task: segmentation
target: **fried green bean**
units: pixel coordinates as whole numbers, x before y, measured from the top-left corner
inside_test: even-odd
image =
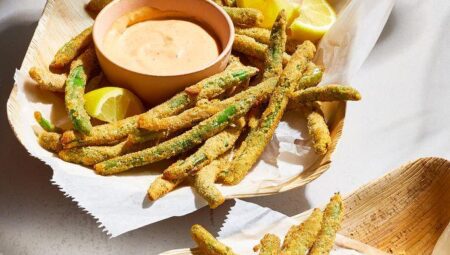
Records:
[[[67,77],[67,75],[63,74],[54,74],[46,70],[37,67],[33,67],[29,69],[29,74],[32,79],[37,82],[38,89],[39,88],[45,90],[56,92],[64,92],[64,88]]]
[[[237,4],[236,0],[224,0],[224,6],[231,7],[236,7],[237,5]]]
[[[259,250],[259,255],[280,255],[280,241],[279,237],[273,234],[266,234],[261,240],[259,245],[255,246],[254,249],[255,252]]]
[[[89,136],[86,136],[78,132],[71,130],[65,131],[62,136],[61,141],[65,149],[83,146],[113,145],[118,143],[125,139],[128,135],[138,130],[137,125],[137,121],[140,115],[136,115],[116,122],[96,126],[92,128]]]
[[[87,10],[93,12],[93,13],[97,13],[99,12],[107,5],[111,2],[113,1],[111,0],[90,0],[86,7]]]
[[[321,68],[317,66],[312,62],[309,62],[306,70],[304,75],[300,80],[298,83],[298,86],[296,86],[295,90],[302,90],[311,87],[317,86],[320,82],[322,78],[323,72]]]
[[[247,28],[243,27],[236,27],[235,30],[237,34],[244,35],[252,38],[256,41],[260,43],[268,45],[270,40],[270,30],[265,28],[255,27],[251,27]],[[285,50],[288,54],[292,54],[296,51],[296,47],[301,43],[297,41],[289,38],[287,38],[285,49]]]
[[[165,140],[173,133],[167,132],[156,132],[141,130],[137,130],[136,132],[129,134],[127,138],[127,142],[130,144],[139,144],[144,143],[150,141],[160,142]]]
[[[240,84],[254,76],[258,71],[258,69],[250,66],[245,66],[236,64],[232,64],[228,69],[221,73],[210,77],[201,82],[189,87],[184,90],[191,96],[195,96],[197,101],[205,99],[210,99],[222,94],[225,90],[233,87]]]
[[[263,101],[268,98],[273,91],[276,85],[276,79],[270,79],[266,81],[241,92],[230,98],[220,101],[202,104],[187,110],[178,115],[172,116],[165,118],[153,118],[147,122],[147,129],[153,131],[163,131],[163,130],[171,132],[191,127],[196,123],[205,119],[224,109],[230,105],[238,101],[251,96],[255,96],[258,101]]]
[[[196,243],[202,255],[235,255],[231,248],[223,244],[216,239],[205,229],[197,224],[192,226],[191,230],[191,234],[193,239]]]
[[[61,133],[62,131],[61,129],[53,125],[49,120],[45,119],[39,111],[35,111],[34,113],[34,117],[37,122],[45,131],[50,132]]]
[[[65,89],[65,103],[67,112],[75,130],[76,130],[86,135],[89,135],[92,128],[89,115],[87,113],[84,107],[84,97],[85,87],[89,76],[98,65],[94,49],[89,47],[80,57],[71,64],[71,70],[67,79]]]
[[[138,143],[130,143],[128,139],[118,144],[111,146],[95,146],[77,147],[69,149],[66,149],[59,151],[58,156],[65,161],[84,165],[91,166],[109,159],[128,153],[141,150],[149,147],[154,145],[153,140],[149,140],[145,141],[141,141]],[[151,141],[150,143],[146,141]]]
[[[83,66],[84,71],[86,75],[90,79],[93,75],[97,73],[97,72],[100,68],[97,57],[95,52],[95,48],[92,46],[93,47],[89,47],[70,64],[70,70],[74,69],[79,66]]]
[[[60,142],[61,134],[56,133],[52,132],[43,131],[38,134],[38,143],[45,149],[49,151],[56,152],[60,151],[62,148],[62,146]]]
[[[80,33],[80,34],[73,38],[62,47],[58,51],[55,55],[53,60],[50,65],[50,68],[59,69],[63,68],[68,65],[90,45],[93,41],[92,36],[92,27],[89,27]]]
[[[320,209],[314,209],[311,215],[301,224],[297,226],[292,226],[286,235],[282,246],[281,255],[306,255],[308,251],[312,246],[318,235],[321,228],[321,226],[323,215]]]
[[[117,156],[121,155],[127,142],[125,141],[113,146],[95,146],[79,147],[68,149],[66,149],[59,151],[58,155],[61,159],[65,161],[84,165],[89,166],[95,165],[95,164]]]
[[[158,199],[165,195],[174,189],[185,180],[168,180],[164,179],[162,175],[160,175],[152,182],[147,192],[148,194],[148,198],[153,201],[154,201]]]
[[[195,105],[198,100],[213,98],[223,93],[228,89],[235,86],[248,79],[257,73],[258,69],[251,67],[247,67],[236,64],[231,64],[226,70],[203,80],[196,84],[189,87],[175,96],[173,98],[158,106],[161,109],[157,111],[148,112],[139,117],[138,124],[139,128],[148,129],[152,127],[153,119],[174,115],[191,106]],[[180,111],[173,111],[173,114],[162,115],[157,113],[160,111],[171,111],[167,109],[180,108]]]
[[[305,105],[302,109],[305,116],[307,120],[307,125],[309,134],[312,139],[313,146],[314,150],[317,154],[322,155],[326,154],[331,143],[331,138],[330,134],[329,129],[325,120],[324,115],[320,108],[320,105],[314,103],[309,105]]]
[[[142,166],[178,155],[192,148],[225,129],[228,125],[248,112],[251,106],[255,103],[256,99],[255,97],[250,97],[237,102],[202,122],[188,131],[180,135],[151,148],[117,157],[97,164],[94,167],[97,173],[104,175],[109,175],[125,171],[135,167]]]
[[[283,9],[278,15],[272,27],[270,36],[269,45],[265,53],[265,69],[263,75],[263,80],[274,77],[279,77],[283,70],[283,63],[282,65],[283,58],[283,54],[285,50],[286,38],[286,15]]]
[[[270,35],[271,31],[269,29],[257,27],[241,28],[243,27],[236,27],[235,30],[236,34],[244,35],[252,38],[256,40],[255,41],[268,45],[270,40]]]
[[[213,2],[214,2],[220,6],[223,6],[223,4],[222,0],[213,0]]]
[[[84,107],[84,90],[87,78],[83,66],[78,66],[71,71],[67,80],[66,85],[65,102],[67,111],[72,122],[74,129],[84,134],[89,134],[92,128],[92,126],[90,122],[90,118],[86,111]]]
[[[103,87],[105,83],[107,83],[104,78],[104,76],[103,72],[100,72],[99,74],[89,80],[86,85],[86,92],[87,92],[100,88],[102,85]]]
[[[139,130],[138,123],[139,118],[144,116],[145,114],[156,117],[164,117],[179,113],[193,103],[187,97],[187,94],[182,92],[176,95],[164,103],[153,108],[143,114],[132,116],[116,122],[93,127],[89,136],[84,135],[73,131],[65,131],[62,138],[62,143],[66,149],[75,147],[93,145],[109,145],[116,144],[131,135],[137,143],[150,140],[148,139],[159,139],[165,137],[166,133],[156,132],[147,132]]]
[[[251,27],[256,26],[262,22],[264,18],[262,12],[256,9],[250,8],[228,7],[223,7],[223,8],[227,13],[230,17],[234,24],[237,26]]]
[[[246,63],[247,63],[251,66],[258,68],[260,70],[264,70],[265,66],[264,64],[264,60],[262,60],[258,58],[247,55],[244,56]],[[259,73],[255,78],[254,80],[259,81],[262,81],[262,77],[262,73]],[[258,78],[261,78],[261,79],[258,80]]]
[[[328,254],[333,247],[336,236],[337,231],[341,228],[341,223],[343,216],[343,205],[342,200],[339,194],[335,194],[331,199],[324,211],[323,216],[322,226],[317,238],[309,252],[310,255],[315,255]]]
[[[299,45],[301,45],[302,42],[292,39],[289,39],[289,37],[286,43],[286,52],[289,54],[293,54],[296,50]]]
[[[130,135],[133,137],[136,142],[147,141],[151,138],[160,139],[166,136],[166,134],[158,132],[145,132],[138,129],[139,121],[141,117],[145,120],[141,122],[145,124],[146,120],[150,120],[154,118],[162,118],[177,114],[196,104],[196,99],[190,96],[185,92],[180,92],[165,102],[151,109],[145,113],[137,115],[115,122],[116,123],[105,124],[93,127],[89,136],[86,136],[77,132],[71,131],[67,131],[63,134],[62,141],[65,149],[82,146],[114,145],[118,143]],[[205,84],[203,85],[193,85],[202,88],[203,93],[198,94],[202,97],[216,95],[210,91],[215,91],[215,93],[220,93],[214,86],[222,87],[221,91],[225,91],[230,85],[219,82],[221,79],[216,76],[216,83],[212,83],[213,79],[208,78],[198,83],[199,84]],[[226,70],[228,71],[241,65],[234,60]],[[239,71],[236,75],[239,76]]]
[[[355,89],[349,86],[338,85],[334,84],[318,87],[313,87],[298,91],[292,94],[291,99],[301,103],[304,103],[318,101],[345,101],[349,100],[353,101],[357,101],[361,99],[360,93]]]
[[[227,152],[218,159],[213,160],[212,162],[199,170],[193,178],[193,186],[197,193],[208,202],[210,208],[213,209],[219,206],[224,203],[225,199],[221,192],[215,185],[218,175],[223,169],[223,164],[227,163],[226,161],[229,157],[229,153]]]
[[[226,184],[233,185],[239,183],[245,176],[258,159],[271,139],[275,130],[283,115],[288,102],[288,97],[293,91],[297,82],[299,81],[303,74],[309,61],[313,58],[315,51],[315,45],[306,40],[297,50],[292,57],[290,61],[285,68],[271,97],[267,108],[263,113],[258,127],[251,130],[237,151],[235,156],[228,169],[221,173],[221,180]]]
[[[259,124],[260,118],[263,111],[263,107],[261,105],[257,105],[253,107],[252,108],[248,115],[248,127],[251,129],[256,129]]]
[[[235,40],[233,46],[233,50],[234,50],[241,53],[245,55],[247,55],[263,60],[265,59],[265,54],[267,50],[268,46],[264,44],[258,42],[254,39],[250,37],[244,35],[236,34],[235,36]],[[290,60],[291,56],[285,53],[283,53],[283,64],[288,64],[286,63]]]
[[[186,178],[189,174],[197,172],[201,168],[209,163],[233,147],[241,132],[245,125],[245,118],[241,118],[231,126],[216,135],[209,138],[205,142],[197,151],[185,159],[177,161],[166,169],[163,173],[164,178],[170,180]]]
[[[219,101],[209,104],[204,104],[198,105],[183,112],[178,115],[168,117],[159,119],[160,118],[156,118],[152,119],[147,122],[147,130],[154,131],[161,131],[165,130],[171,132],[192,126],[200,121],[205,119],[213,115],[223,109],[224,104]]]

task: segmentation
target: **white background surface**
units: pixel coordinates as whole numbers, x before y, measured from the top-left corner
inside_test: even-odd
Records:
[[[351,83],[362,92],[363,101],[349,104],[343,136],[334,155],[331,169],[317,180],[303,188],[270,197],[246,199],[251,202],[270,207],[288,215],[295,215],[311,207],[325,203],[334,191],[340,191],[346,194],[360,186],[411,160],[426,156],[450,157],[450,2],[446,0],[398,0],[396,5],[378,42],[368,59]],[[166,220],[123,235],[110,240],[97,226],[94,220],[77,208],[76,204],[63,196],[58,189],[50,184],[51,169],[35,159],[30,157],[14,136],[7,122],[5,106],[12,86],[14,69],[19,67],[45,4],[45,0],[0,0],[0,226],[0,254],[153,254],[170,249],[193,246],[188,233],[190,226],[195,223],[201,223],[214,232],[218,230],[231,203],[227,203],[213,212],[206,208],[184,217]]]

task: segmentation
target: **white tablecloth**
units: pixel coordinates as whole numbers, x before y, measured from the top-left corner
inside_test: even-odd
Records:
[[[324,204],[333,192],[340,191],[345,194],[403,164],[420,157],[435,156],[450,158],[450,46],[450,2],[446,0],[398,0],[383,32],[372,53],[352,82],[361,92],[364,98],[361,102],[349,103],[343,136],[334,155],[331,169],[318,179],[304,188],[291,191],[276,196],[248,199],[263,206],[267,206],[288,215],[295,215],[313,206]],[[16,140],[7,123],[5,104],[11,88],[14,69],[19,67],[39,16],[45,4],[45,0],[0,0],[0,98],[1,102],[0,123],[0,254],[153,254],[170,249],[193,246],[188,233],[192,224],[199,223],[214,231],[218,231],[231,202],[211,213],[207,208],[183,217],[166,220],[110,240],[97,227],[95,220],[86,215],[49,183],[51,170],[36,159],[30,157]]]

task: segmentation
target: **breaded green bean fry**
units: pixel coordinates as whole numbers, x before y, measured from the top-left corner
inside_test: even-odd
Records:
[[[307,125],[309,134],[312,139],[313,146],[314,150],[317,154],[322,155],[326,154],[331,143],[331,138],[330,134],[329,129],[325,120],[324,115],[320,108],[320,105],[316,104],[310,104],[312,105],[307,105],[303,107],[303,112],[307,120]]]
[[[200,121],[205,119],[213,115],[223,109],[224,104],[220,102],[213,102],[215,103],[197,105],[197,106],[189,109],[177,115],[159,119],[160,118],[154,118],[150,120],[146,123],[146,129],[150,131],[163,131],[163,130],[171,132],[192,126]]]
[[[256,26],[261,23],[264,18],[262,12],[256,9],[250,8],[227,7],[226,7],[222,7],[227,13],[230,17],[233,22],[236,26],[240,26],[251,27]]]
[[[94,167],[97,173],[104,175],[109,175],[125,171],[135,167],[146,165],[178,155],[200,144],[207,139],[222,131],[232,122],[246,114],[249,110],[251,106],[255,103],[256,99],[252,97],[240,101],[230,106],[194,127],[188,131],[180,135],[151,148],[117,157],[97,164]]]
[[[103,72],[100,72],[99,74],[89,80],[88,81],[86,85],[86,92],[88,92],[99,88],[106,83]]]
[[[266,234],[261,240],[259,245],[255,246],[254,249],[255,252],[259,250],[259,255],[280,255],[280,241],[279,237],[273,234]]]
[[[289,54],[293,54],[296,50],[296,49],[302,42],[297,41],[293,39],[289,39],[289,37],[286,43],[286,52]]]
[[[234,64],[232,64],[228,69],[221,73],[212,76],[196,84],[185,89],[185,92],[191,96],[195,96],[197,101],[205,99],[210,99],[215,97],[221,94],[226,90],[240,84],[254,76],[258,71],[258,69],[250,66],[246,66]]]
[[[343,205],[342,200],[339,194],[335,194],[331,199],[324,211],[323,215],[323,219],[321,229],[315,242],[308,254],[313,255],[317,255],[328,254],[333,247],[336,236],[337,231],[341,228],[341,223],[343,216]]]
[[[63,160],[69,162],[90,166],[95,164],[120,155],[123,150],[124,146],[126,145],[126,141],[125,141],[113,146],[95,146],[79,147],[68,149],[66,149],[59,151],[58,156]]]
[[[221,173],[221,179],[223,183],[231,185],[239,183],[245,176],[258,159],[271,139],[275,130],[283,115],[288,102],[288,97],[293,91],[296,84],[302,76],[308,62],[313,58],[315,51],[315,45],[306,40],[297,50],[292,57],[290,61],[285,68],[271,97],[268,105],[261,118],[259,125],[256,129],[251,130],[237,151],[234,159],[231,163],[228,169]]]
[[[59,49],[50,65],[50,68],[60,69],[70,64],[76,57],[82,53],[84,49],[88,47],[93,41],[92,36],[92,26],[83,31],[78,35],[65,44],[61,49]]]
[[[139,128],[147,129],[152,127],[153,119],[156,118],[166,117],[174,115],[191,106],[195,105],[198,100],[213,98],[223,93],[228,89],[235,86],[256,74],[257,69],[252,67],[247,67],[236,64],[232,64],[224,71],[203,80],[196,84],[189,87],[184,91],[179,93],[171,99],[160,105],[157,107],[162,108],[155,111],[150,111],[140,116],[138,123]],[[161,111],[171,111],[167,109],[181,109],[176,111],[172,111],[172,114],[165,114],[167,115],[157,114]]]
[[[301,103],[304,103],[318,101],[345,101],[349,100],[353,101],[357,101],[361,99],[360,93],[355,89],[349,86],[338,85],[334,84],[329,85],[309,88],[292,93],[291,99]]]
[[[62,148],[62,146],[60,142],[61,135],[57,133],[51,132],[43,131],[38,134],[38,143],[45,149],[49,151],[56,152],[60,151]]]
[[[92,127],[89,116],[84,108],[84,90],[87,78],[82,65],[73,69],[70,73],[66,83],[66,87],[65,100],[66,108],[73,125],[74,129],[84,134],[89,134]]]
[[[87,4],[86,9],[94,13],[98,13],[99,12],[107,5],[111,2],[113,1],[111,0],[89,0],[91,1]]]
[[[161,131],[163,130],[171,132],[191,127],[196,123],[205,119],[224,109],[233,103],[251,96],[255,96],[258,101],[263,101],[269,97],[276,85],[277,79],[270,79],[239,93],[232,97],[224,100],[199,105],[185,111],[178,115],[172,116],[165,118],[153,118],[147,122],[147,129],[153,131]]]
[[[245,125],[245,118],[241,118],[225,130],[206,140],[204,144],[194,153],[185,159],[177,161],[166,169],[163,173],[164,178],[170,180],[186,178],[191,173],[198,171],[202,167],[206,165],[233,147],[241,132]]]
[[[151,123],[152,118],[163,118],[177,114],[196,104],[196,98],[188,95],[186,92],[180,92],[165,102],[151,109],[145,113],[127,118],[114,123],[100,125],[93,127],[89,136],[85,136],[79,133],[72,131],[67,131],[63,134],[62,141],[63,144],[66,149],[75,147],[93,145],[107,145],[116,144],[130,135],[138,142],[138,140],[148,141],[150,138],[159,139],[164,137],[167,135],[159,133],[139,131],[138,124],[140,118],[143,118],[142,122],[144,126],[149,119]],[[210,77],[193,86],[201,88],[200,96],[204,97],[209,96],[217,96],[212,92],[219,93],[215,87],[216,86],[222,86],[222,92],[234,84],[224,83],[219,82],[213,83],[213,79]],[[225,70],[227,71],[241,65],[235,61]],[[219,74],[214,80],[219,81],[220,79]],[[237,72],[237,76],[242,73]]]
[[[91,166],[109,159],[128,153],[144,149],[154,145],[153,140],[151,143],[143,142],[133,144],[126,140],[114,146],[96,146],[76,147],[74,148],[61,150],[58,154],[60,158],[66,161],[70,162],[84,165]]]
[[[160,198],[168,193],[174,189],[180,184],[184,181],[182,180],[167,180],[162,177],[162,175],[160,175],[153,181],[149,188],[147,192],[150,200],[154,201]]]
[[[309,249],[311,248],[315,241],[321,228],[322,219],[323,215],[320,209],[314,209],[311,215],[302,223],[298,226],[292,226],[286,235],[282,246],[281,255],[306,255]]]
[[[244,35],[236,34],[235,36],[235,40],[233,46],[233,50],[234,50],[243,54],[258,58],[259,59],[264,60],[265,58],[265,54],[268,47],[267,45],[260,43],[256,41],[252,38]],[[283,64],[288,64],[286,63],[290,60],[291,56],[285,53],[283,53]]]
[[[67,75],[63,74],[54,74],[46,70],[37,67],[33,67],[29,69],[29,74],[32,79],[37,82],[37,86],[41,89],[56,92],[64,92],[64,88],[67,77]]]
[[[219,206],[224,203],[225,199],[224,197],[217,187],[216,188],[215,181],[217,180],[218,174],[222,171],[223,167],[229,157],[229,153],[227,151],[221,158],[214,160],[209,164],[199,170],[196,174],[193,179],[193,186],[197,193],[208,202],[210,208],[213,209]]]
[[[237,34],[244,35],[252,38],[256,40],[257,42],[262,43],[268,45],[270,40],[270,30],[265,28],[257,27],[251,27],[247,28],[243,27],[236,27],[235,30]],[[301,42],[288,38],[287,39],[286,43],[286,47],[285,49],[288,54],[292,54],[295,52],[296,48]]]
[[[196,243],[201,252],[202,255],[235,255],[231,248],[223,244],[216,239],[205,229],[201,226],[196,224],[192,226],[191,230],[191,234],[193,239]]]
[[[65,103],[68,114],[72,122],[74,129],[86,135],[89,135],[92,128],[89,115],[87,113],[84,107],[84,96],[85,88],[89,75],[97,68],[98,64],[95,54],[95,50],[92,48],[88,48],[80,57],[71,64],[71,70],[67,79],[65,89]]]
[[[306,70],[304,75],[300,80],[298,83],[298,86],[296,86],[295,90],[302,90],[311,87],[317,86],[320,82],[322,78],[323,72],[321,68],[317,66],[312,62],[309,62]]]
[[[176,114],[188,107],[192,103],[188,98],[187,94],[182,92],[174,96],[164,103],[157,106],[142,114],[129,117],[113,123],[105,124],[93,127],[89,136],[85,136],[79,133],[72,131],[67,131],[63,134],[62,141],[64,148],[70,148],[91,145],[107,145],[116,144],[130,135],[140,134],[135,136],[139,140],[147,141],[152,138],[156,139],[166,136],[161,133],[148,132],[140,131],[138,127],[138,120],[145,115],[157,117],[164,117]]]
[[[86,136],[78,132],[71,130],[64,132],[61,140],[64,147],[66,149],[83,146],[111,145],[116,144],[120,142],[124,139],[130,134],[138,130],[137,125],[137,121],[140,115],[136,115],[116,122],[96,126],[92,128],[89,136]]]
[[[266,51],[265,56],[265,68],[263,76],[263,80],[274,77],[278,77],[281,75],[283,68],[283,64],[282,64],[286,41],[286,15],[283,9],[278,15],[272,27],[270,36],[269,45]]]
[[[236,27],[235,30],[236,34],[244,35],[252,38],[256,40],[254,41],[268,45],[270,40],[270,35],[271,31],[269,29],[257,27],[241,28],[243,27]]]
[[[260,119],[263,111],[263,107],[260,105],[255,105],[250,111],[248,115],[248,127],[251,129],[256,129],[259,124]]]
[[[168,138],[171,134],[172,133],[166,132],[156,132],[141,130],[137,130],[139,131],[129,134],[127,138],[127,142],[130,144],[139,144],[144,143],[150,141],[160,142],[163,141]]]
[[[236,7],[237,5],[237,4],[236,0],[224,0],[224,5],[228,7]]]
[[[61,129],[53,125],[49,120],[45,119],[39,111],[35,111],[34,113],[34,117],[37,122],[45,131],[50,132],[61,133],[62,131]]]

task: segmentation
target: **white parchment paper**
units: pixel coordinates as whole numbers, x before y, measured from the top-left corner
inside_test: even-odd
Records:
[[[92,170],[78,165],[65,162],[38,146],[33,128],[37,128],[32,116],[34,111],[39,110],[58,125],[66,126],[68,122],[64,112],[63,98],[61,96],[36,89],[28,75],[26,70],[18,70],[15,75],[15,81],[18,90],[16,103],[8,102],[8,113],[10,118],[21,119],[12,123],[15,132],[31,155],[43,161],[52,168],[54,173],[51,181],[76,202],[84,210],[96,218],[107,233],[114,237],[129,231],[170,217],[188,214],[206,205],[202,199],[197,198],[190,187],[184,187],[174,191],[156,202],[150,202],[146,197],[146,190],[158,173],[155,169],[159,169],[164,166],[151,166],[122,175],[105,177],[94,174]],[[380,0],[376,1],[362,0],[332,1],[332,3],[338,12],[338,20],[321,42],[318,48],[317,62],[327,67],[323,83],[328,82],[347,83],[348,79],[357,71],[371,50],[383,28],[396,0]],[[239,185],[220,188],[226,196],[256,192],[261,189],[282,184],[296,176],[318,159],[310,148],[304,121],[295,117],[298,113],[292,112],[286,114],[276,131],[274,138],[253,170]],[[81,19],[80,24],[86,22]]]
[[[437,242],[433,250],[432,255],[448,255],[450,251],[450,223],[443,232]]]
[[[232,248],[235,253],[240,254],[257,254],[253,251],[253,247],[258,244],[265,234],[269,233],[277,235],[280,238],[281,242],[291,226],[301,223],[285,215],[267,208],[251,203],[236,199],[236,203],[231,209],[227,216],[227,218],[219,233],[218,239],[225,244]],[[335,245],[330,254],[335,255],[353,255],[362,254],[360,252]]]

